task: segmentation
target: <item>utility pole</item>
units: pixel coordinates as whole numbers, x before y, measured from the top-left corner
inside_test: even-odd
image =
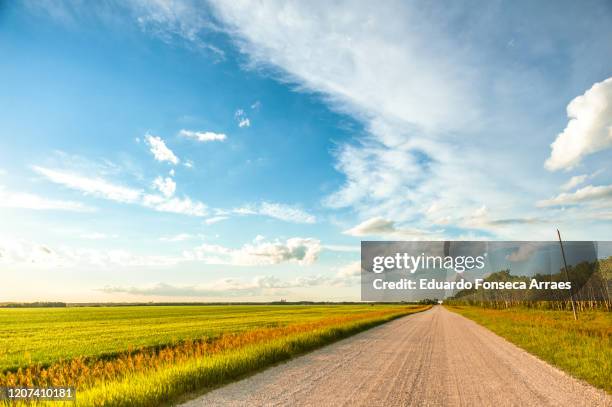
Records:
[[[567,281],[569,281],[569,277],[568,272],[566,259],[564,251],[564,248],[559,229],[557,229],[557,232],[561,249],[562,257],[563,258],[565,274]],[[570,296],[573,314],[575,320],[577,321],[577,315],[576,308],[574,300],[573,291],[573,287],[570,286]]]

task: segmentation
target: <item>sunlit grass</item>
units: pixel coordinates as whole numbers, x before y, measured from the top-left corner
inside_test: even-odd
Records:
[[[447,308],[473,320],[520,347],[576,377],[584,380],[612,394],[612,313],[601,311],[580,312],[578,321],[574,321],[571,311],[534,310],[520,307],[500,310],[468,306],[448,306]]]
[[[286,326],[290,324],[312,322],[330,317],[355,315],[372,311],[370,305],[324,306],[281,306],[257,305],[233,306],[153,306],[107,307],[42,308],[20,309],[0,309],[0,371],[28,366],[34,363],[49,364],[61,359],[89,356],[113,355],[126,350],[144,347],[162,346],[190,339],[214,338],[223,334],[244,332],[256,328]],[[377,309],[386,306],[378,304]]]
[[[47,350],[52,343],[56,359],[41,357],[42,353],[26,340],[27,346],[39,360],[15,369],[15,364],[0,374],[0,386],[76,386],[78,405],[155,405],[179,397],[185,393],[215,386],[266,366],[397,317],[427,309],[421,306],[358,305],[354,306],[319,306],[175,307],[134,307],[128,312],[121,308],[115,308],[119,314],[131,319],[146,320],[149,324],[132,324],[131,330],[122,329],[123,335],[113,338],[114,348],[110,348],[99,341],[99,337],[91,337],[90,347],[80,348],[82,353],[75,356],[75,350],[61,343],[64,338],[68,344],[73,342],[70,332],[80,337],[79,331],[62,332],[51,331],[47,344],[40,335],[34,343]],[[65,325],[67,317],[83,321],[91,331],[97,326],[101,337],[106,338],[105,330],[110,325],[93,309],[83,309],[92,313],[94,317],[88,317],[87,312],[67,313],[61,318],[53,311],[51,321],[39,321],[47,327],[54,327],[53,322]],[[147,346],[134,346],[128,341],[142,331],[149,340],[156,329],[161,335]],[[175,314],[181,323],[183,338],[171,337],[166,343],[162,343],[168,325],[176,327]],[[24,358],[14,357],[19,353],[9,347],[7,353],[22,364]],[[183,308],[183,317],[179,313],[165,308]],[[205,314],[207,318],[190,318],[189,313],[199,315]],[[15,343],[23,346],[24,339],[15,337]],[[122,319],[110,318],[122,326]],[[33,322],[29,320],[25,325],[32,326]],[[133,318],[139,313],[142,318]]]

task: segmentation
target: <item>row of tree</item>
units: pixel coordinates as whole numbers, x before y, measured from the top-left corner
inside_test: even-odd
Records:
[[[566,271],[564,268],[553,274],[538,274],[531,276],[513,275],[510,270],[501,270],[486,277],[485,281],[498,281],[505,282],[524,281],[528,288],[532,278],[539,282],[555,282],[570,281],[572,285],[572,290],[540,290],[536,289],[512,290],[486,290],[481,288],[460,291],[444,302],[448,304],[466,304],[492,308],[507,308],[517,306],[522,306],[543,309],[572,310],[572,298],[578,311],[598,309],[612,312],[612,257],[591,262],[585,261],[572,266],[568,266]]]

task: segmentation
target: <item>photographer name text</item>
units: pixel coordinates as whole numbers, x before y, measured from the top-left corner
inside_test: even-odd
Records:
[[[472,289],[497,290],[524,290],[528,289],[543,290],[571,290],[571,282],[567,281],[551,282],[544,282],[531,279],[529,283],[522,281],[485,281],[482,279],[477,279],[473,282],[463,280],[457,281],[441,281],[433,279],[419,279],[418,281],[405,278],[395,281],[385,281],[379,278],[373,280],[372,285],[375,290],[468,290]]]

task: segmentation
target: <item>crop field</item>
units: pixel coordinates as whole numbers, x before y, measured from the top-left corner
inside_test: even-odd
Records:
[[[575,321],[571,311],[553,310],[543,310],[524,307],[513,307],[505,309],[495,309],[472,306],[464,306],[452,305],[447,308],[475,321],[511,342],[566,372],[612,394],[612,312],[590,310],[579,313],[578,321]]]
[[[177,400],[186,393],[203,391],[275,363],[400,316],[424,310],[428,306],[378,305],[305,305],[153,306],[0,309],[0,386],[77,386],[77,405],[155,405]]]

